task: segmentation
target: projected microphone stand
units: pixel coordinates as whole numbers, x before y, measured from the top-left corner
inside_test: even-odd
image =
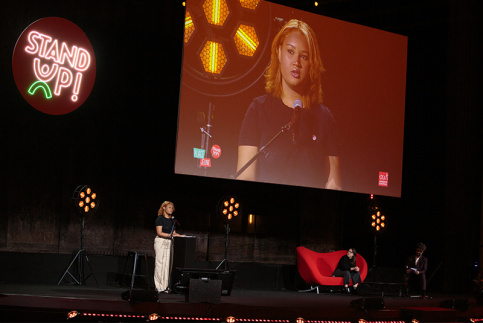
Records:
[[[211,134],[210,133],[212,125],[210,124],[211,120],[211,116],[213,108],[214,108],[211,102],[209,104],[209,108],[207,122],[206,126],[200,128],[202,134],[201,137],[201,149],[205,151],[205,155],[208,148],[209,146],[210,138],[213,138]],[[204,169],[205,177],[207,174],[207,167],[201,166],[198,163],[198,167],[203,167]]]
[[[291,130],[292,126],[291,122],[282,127],[280,131],[271,139],[263,146],[259,149],[257,153],[242,167],[232,176],[233,179],[237,179],[239,175],[243,173],[251,164],[257,160],[261,152],[265,154],[265,149],[283,133]]]

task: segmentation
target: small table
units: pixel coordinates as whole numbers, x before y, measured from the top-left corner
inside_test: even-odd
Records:
[[[405,285],[404,283],[384,282],[364,282],[360,284],[364,285],[371,286],[380,288],[381,292],[381,298],[384,298],[384,295],[385,287],[390,287],[399,286],[399,292],[398,296],[401,297],[402,295],[402,289]]]

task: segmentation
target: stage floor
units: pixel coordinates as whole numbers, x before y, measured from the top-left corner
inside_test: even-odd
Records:
[[[469,322],[470,318],[483,318],[483,308],[479,300],[467,296],[430,294],[432,299],[409,298],[386,294],[382,298],[377,290],[361,291],[361,295],[347,295],[337,292],[315,292],[302,293],[291,290],[243,290],[233,289],[230,296],[221,296],[220,303],[200,303],[191,301],[183,294],[162,294],[158,296],[148,290],[133,290],[133,301],[127,301],[123,295],[128,289],[119,287],[100,287],[69,285],[6,285],[0,285],[0,321],[66,321],[67,313],[74,310],[83,315],[76,318],[71,321],[145,321],[150,314],[155,313],[159,315],[159,322],[186,322],[203,318],[223,323],[228,316],[234,316],[239,322],[265,322],[269,320],[273,322],[294,322],[298,316],[312,322],[335,321],[356,322],[360,319],[371,321],[398,321],[410,322],[413,318],[423,322]],[[384,308],[378,308],[382,299]]]

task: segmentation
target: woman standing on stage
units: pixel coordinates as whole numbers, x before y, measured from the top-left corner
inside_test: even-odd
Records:
[[[343,277],[344,281],[344,292],[350,293],[349,285],[352,278],[352,281],[354,290],[357,289],[359,283],[361,283],[360,270],[356,263],[356,250],[353,248],[349,248],[346,255],[342,256],[333,274],[333,276],[339,277]]]
[[[156,232],[157,234],[154,240],[155,262],[155,266],[154,277],[155,287],[158,292],[169,292],[169,279],[171,268],[172,238],[180,235],[176,232],[174,225],[174,220],[172,215],[175,210],[173,202],[168,201],[164,201],[158,211],[158,216],[155,222]]]

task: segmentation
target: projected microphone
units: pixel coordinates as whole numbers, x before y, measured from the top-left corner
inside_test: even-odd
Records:
[[[292,129],[292,143],[296,145],[296,137],[298,137],[299,130],[300,126],[300,119],[303,107],[301,100],[297,99],[296,99],[293,104],[293,113],[291,129]]]

